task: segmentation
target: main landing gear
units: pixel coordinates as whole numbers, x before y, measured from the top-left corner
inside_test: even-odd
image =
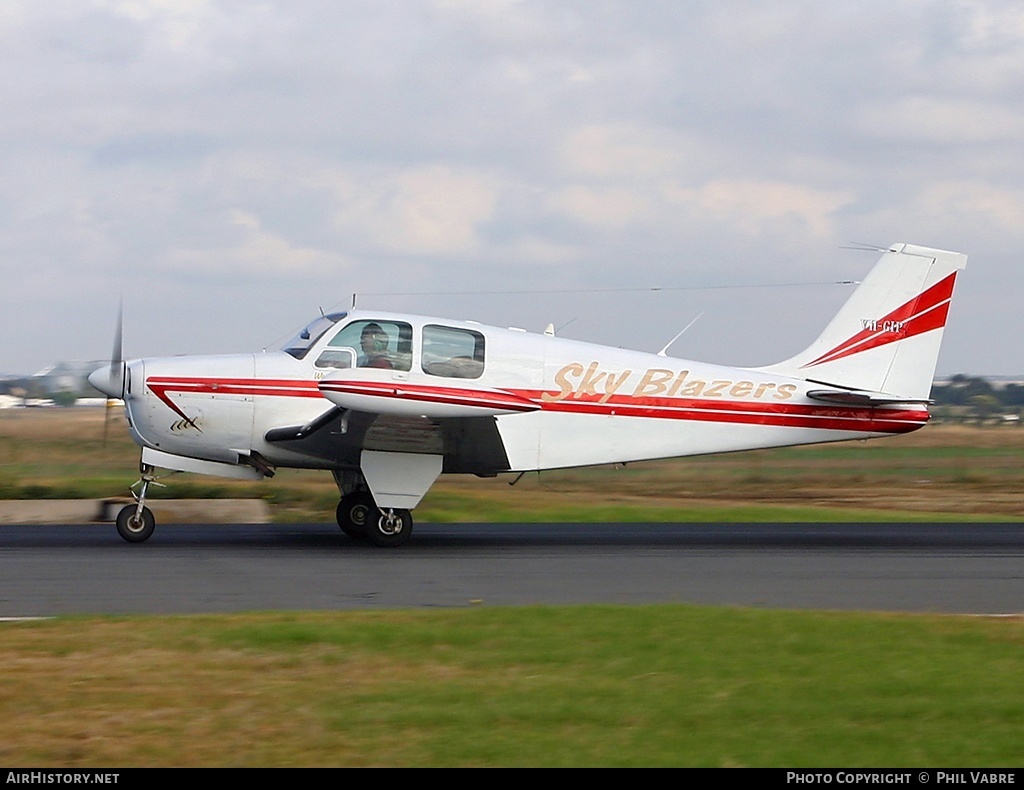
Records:
[[[396,547],[402,545],[410,536],[413,526],[413,520],[410,510],[397,508],[378,508],[370,492],[361,490],[344,495],[338,505],[336,515],[339,526],[346,535],[358,539],[366,538],[377,547]]]
[[[379,508],[370,491],[365,486],[365,481],[350,474],[335,472],[335,478],[342,495],[336,511],[337,522],[342,530],[352,538],[365,539],[379,547],[396,547],[404,544],[412,533],[413,521],[410,510],[402,508]],[[117,531],[124,540],[131,543],[141,543],[150,538],[155,530],[155,520],[152,511],[144,504],[150,485],[162,485],[154,475],[155,468],[148,464],[140,464],[140,478],[131,488],[137,502],[121,508],[116,517]]]
[[[342,530],[352,537],[365,538],[375,545],[383,547],[398,547],[407,541],[413,529],[413,520],[410,510],[417,505],[443,470],[443,456],[439,453],[398,452],[378,450],[362,450],[358,466],[336,469],[332,472],[341,497],[337,510],[337,521]]]
[[[154,467],[144,464],[140,464],[140,479],[132,487],[136,502],[121,509],[116,518],[116,527],[119,534],[124,540],[133,543],[140,543],[146,541],[155,532],[155,519],[151,510],[145,506],[145,498],[150,484],[161,485],[153,475]],[[139,492],[135,495],[134,490],[135,485],[141,486]]]
[[[340,499],[336,512],[337,522],[342,531],[351,538],[367,538],[367,523],[371,513],[376,508],[369,491],[357,491],[344,496]]]

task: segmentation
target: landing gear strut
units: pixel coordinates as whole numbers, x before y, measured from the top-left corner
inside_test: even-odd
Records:
[[[132,487],[136,500],[136,504],[128,505],[121,509],[116,518],[116,527],[119,534],[124,540],[133,543],[139,543],[147,540],[155,530],[155,519],[150,509],[145,506],[145,500],[150,484],[160,485],[153,475],[154,467],[146,464],[140,464],[140,479]],[[133,490],[136,485],[141,486],[137,495]]]

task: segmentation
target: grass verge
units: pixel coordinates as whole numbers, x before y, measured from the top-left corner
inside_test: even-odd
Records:
[[[787,612],[666,605],[498,608],[433,611],[267,614],[173,618],[87,618],[0,625],[0,762],[9,766],[966,766],[1019,766],[1024,707],[1020,678],[1024,623],[1019,619]]]
[[[884,440],[760,451],[632,464],[624,468],[607,467],[528,474],[512,488],[510,475],[488,480],[462,476],[442,476],[415,512],[419,521],[662,521],[999,520],[1024,520],[1024,429],[929,426],[913,434]],[[92,408],[0,411],[0,498],[100,498],[124,493],[137,476],[138,451],[119,426],[112,426],[105,444],[101,412]],[[167,487],[150,489],[153,498],[255,497],[268,500],[275,521],[333,521],[338,493],[327,472],[281,469],[273,480],[253,483],[190,475],[166,477]]]

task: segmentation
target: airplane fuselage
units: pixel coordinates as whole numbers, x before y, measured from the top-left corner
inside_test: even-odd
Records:
[[[466,322],[362,311],[342,317],[298,358],[286,352],[146,359],[129,362],[125,396],[136,442],[171,454],[236,464],[255,454],[274,466],[321,468],[358,466],[360,449],[440,453],[446,457],[446,471],[490,473],[593,465],[905,433],[921,427],[929,417],[924,405],[861,406],[828,404],[807,396],[821,384],[749,369],[725,367]],[[339,369],[323,358],[333,339],[348,325],[370,322],[406,328],[410,336],[404,364],[388,368],[357,366],[358,349],[351,349],[352,367]],[[431,328],[458,331],[482,340],[481,358],[470,379],[458,371],[431,372],[424,350],[424,332]],[[339,429],[349,431],[356,414],[372,422],[347,454],[336,429],[329,453],[313,451],[313,442],[268,441],[267,436],[277,428],[310,424],[332,407],[339,408]],[[477,470],[446,442],[445,424],[466,420],[493,426],[504,458],[490,459]]]

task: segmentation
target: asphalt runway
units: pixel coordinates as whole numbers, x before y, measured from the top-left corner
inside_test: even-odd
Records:
[[[112,525],[0,526],[0,618],[80,613],[171,613],[443,607],[490,605],[690,603],[778,608],[890,611],[1003,615],[1024,613],[1024,524],[618,524],[417,524],[410,542],[398,549],[381,549],[348,539],[333,524],[160,525],[148,543],[133,545],[120,540]]]

